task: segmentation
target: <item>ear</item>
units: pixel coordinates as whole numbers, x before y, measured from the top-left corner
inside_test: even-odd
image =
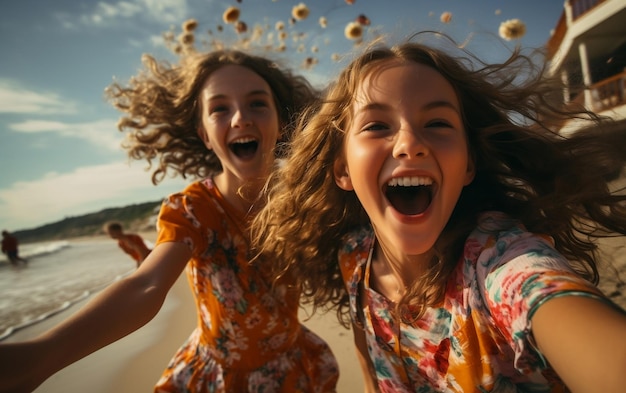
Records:
[[[348,168],[343,157],[336,159],[333,166],[333,172],[335,179],[336,184],[342,189],[346,191],[350,191],[354,190],[351,180]]]
[[[464,186],[471,184],[475,177],[475,167],[473,159],[471,157],[469,158],[465,177]]]
[[[199,137],[204,143],[204,145],[208,148],[206,149],[212,150],[212,148],[208,135],[202,126],[199,126],[197,130],[197,134]]]

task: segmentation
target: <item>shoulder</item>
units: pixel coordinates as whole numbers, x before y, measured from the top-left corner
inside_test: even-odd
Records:
[[[162,211],[168,209],[179,210],[184,209],[188,210],[191,208],[196,209],[201,208],[205,208],[216,205],[215,200],[217,198],[218,192],[211,179],[205,179],[203,180],[196,181],[186,186],[182,191],[171,194],[163,201],[162,207]]]
[[[197,236],[202,236],[200,232],[204,230],[208,227],[214,227],[218,225],[223,215],[215,194],[217,190],[212,188],[212,181],[202,180],[191,183],[180,192],[169,195],[163,202],[159,215],[158,224],[161,242],[166,238],[163,233],[167,232],[176,233],[176,237],[193,238]],[[172,233],[167,239],[174,236]]]
[[[485,212],[479,218],[477,226],[468,238],[465,244],[464,255],[465,259],[484,265],[500,264],[523,254],[533,253],[546,256],[561,257],[555,249],[553,239],[547,235],[528,232],[520,221],[512,218],[503,213],[497,212]]]

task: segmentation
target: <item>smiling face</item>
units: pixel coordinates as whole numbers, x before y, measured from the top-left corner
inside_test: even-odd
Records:
[[[429,253],[449,219],[463,187],[471,182],[474,176],[473,166],[469,158],[466,136],[459,103],[453,87],[434,69],[418,63],[390,60],[384,62],[365,78],[357,90],[345,138],[343,156],[335,162],[334,171],[337,184],[344,190],[354,190],[376,231],[378,239],[399,260],[404,260],[406,256],[415,256]]]
[[[214,152],[222,164],[223,172],[215,177],[222,193],[227,193],[250,181],[264,181],[270,172],[274,159],[274,149],[279,136],[279,122],[272,92],[266,81],[253,71],[246,67],[235,65],[227,65],[213,72],[204,85],[200,94],[201,104],[201,126],[198,132],[207,147]]]

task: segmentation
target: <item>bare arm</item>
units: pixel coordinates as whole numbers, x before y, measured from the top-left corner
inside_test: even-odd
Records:
[[[577,296],[565,296],[549,300],[537,310],[532,319],[532,331],[539,349],[572,392],[623,392],[626,385],[626,315],[598,300]]]
[[[163,243],[155,248],[145,261],[132,275],[109,286],[74,315],[51,330],[30,341],[12,344],[0,345],[0,392],[30,392],[53,374],[68,365],[131,333],[150,321],[160,309],[169,290],[180,274],[191,254],[187,246],[181,243]]]
[[[364,390],[365,393],[374,393],[379,392],[377,384],[375,369],[370,359],[365,336],[365,332],[360,328],[354,325],[352,327],[357,354],[363,374]]]

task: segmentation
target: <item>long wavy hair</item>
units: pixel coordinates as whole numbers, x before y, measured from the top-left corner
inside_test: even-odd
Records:
[[[626,123],[601,124],[598,116],[584,109],[556,105],[550,98],[560,91],[559,81],[545,77],[545,69],[532,58],[536,53],[525,54],[519,48],[503,63],[487,64],[460,48],[462,55],[454,56],[441,49],[410,41],[393,47],[376,45],[354,60],[328,89],[321,105],[309,116],[304,116],[290,149],[288,162],[272,176],[265,207],[253,222],[253,242],[263,260],[270,260],[275,277],[290,274],[303,291],[303,301],[324,309],[336,308],[340,322],[348,324],[348,300],[337,259],[343,236],[361,226],[369,226],[369,220],[355,193],[342,190],[335,183],[333,164],[343,153],[345,133],[350,124],[355,94],[362,81],[389,61],[414,62],[434,68],[454,87],[460,103],[470,152],[476,171],[473,182],[464,188],[451,217],[435,245],[436,256],[424,277],[410,284],[394,312],[409,304],[418,319],[426,308],[440,300],[447,281],[462,254],[464,242],[477,223],[477,216],[483,211],[498,210],[518,219],[532,232],[548,234],[554,238],[557,248],[580,274],[594,283],[598,283],[594,238],[626,233],[626,196],[609,190],[610,182],[618,178],[626,162]],[[566,137],[554,131],[572,117],[588,121],[593,127]]]
[[[282,136],[281,142],[290,141],[294,129],[297,115],[317,97],[317,92],[304,78],[282,69],[273,60],[233,50],[219,50],[207,53],[195,53],[182,57],[179,64],[171,65],[166,62],[160,62],[148,54],[142,57],[143,69],[125,85],[114,83],[106,89],[106,96],[113,105],[124,114],[119,121],[118,128],[128,134],[123,146],[131,159],[148,161],[150,170],[155,160],[152,181],[156,186],[167,174],[202,178],[222,171],[221,163],[215,154],[204,145],[197,132],[200,122],[200,92],[207,79],[218,69],[227,65],[237,65],[249,68],[266,81],[271,89],[278,113]],[[279,147],[276,151],[279,157],[284,153]]]

